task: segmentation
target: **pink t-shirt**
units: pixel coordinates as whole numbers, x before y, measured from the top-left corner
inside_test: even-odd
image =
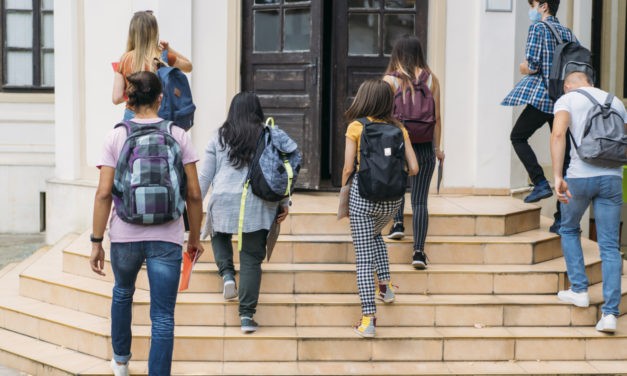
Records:
[[[126,242],[155,241],[163,241],[182,245],[184,241],[184,228],[183,217],[167,223],[159,225],[138,225],[125,222],[118,217],[114,207],[110,215],[109,234],[111,242],[119,243]],[[127,137],[127,132],[125,127],[119,127],[111,131],[104,143],[102,158],[97,167],[105,166],[115,168],[124,143]],[[182,152],[182,161],[184,165],[197,162],[198,160],[189,135],[182,128],[176,127],[172,127],[172,135],[179,144]],[[132,121],[140,124],[150,124],[162,121],[162,118],[144,119],[133,118]]]

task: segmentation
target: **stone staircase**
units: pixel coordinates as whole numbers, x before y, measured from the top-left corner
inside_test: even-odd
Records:
[[[298,194],[270,262],[265,264],[257,320],[262,327],[256,334],[243,336],[238,327],[237,303],[224,301],[209,241],[204,243],[206,250],[194,272],[189,292],[180,294],[177,301],[173,374],[187,375],[239,374],[243,375],[342,374],[612,374],[627,372],[627,317],[620,317],[618,333],[610,337],[594,330],[603,300],[601,290],[601,264],[595,243],[584,240],[586,267],[591,283],[591,307],[583,309],[559,302],[554,294],[568,285],[558,237],[548,232],[537,207],[508,197],[440,196],[430,198],[430,228],[426,249],[431,263],[426,271],[416,271],[408,265],[412,250],[411,239],[388,243],[393,283],[399,286],[397,301],[391,305],[378,305],[377,338],[370,341],[356,336],[349,327],[361,317],[354,270],[354,255],[347,222],[335,220],[336,196],[327,194]],[[107,259],[106,277],[98,277],[88,267],[89,246],[88,233],[69,235],[58,244],[0,272],[0,362],[34,375],[111,375],[107,360],[111,358],[109,311],[113,276]],[[144,269],[138,278],[134,304],[131,374],[146,374],[150,329],[148,280]],[[623,276],[623,292],[627,291],[627,276]],[[406,212],[406,224],[411,223],[411,214]],[[625,298],[620,311],[627,310]]]

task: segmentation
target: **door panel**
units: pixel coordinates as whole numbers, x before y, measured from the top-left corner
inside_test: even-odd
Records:
[[[317,189],[320,181],[320,85],[318,85],[321,68],[318,63],[321,56],[321,31],[323,7],[320,0],[306,1],[284,0],[243,0],[243,29],[242,90],[253,91],[259,96],[265,115],[274,117],[277,124],[297,142],[303,154],[303,162],[297,184],[299,188]]]
[[[349,0],[347,1],[334,1],[333,17],[333,63],[334,101],[332,109],[333,126],[332,131],[331,169],[332,183],[337,186],[341,185],[345,139],[346,122],[344,113],[353,100],[359,86],[366,79],[381,78],[387,66],[394,42],[404,34],[415,34],[422,42],[424,51],[427,51],[428,0]]]

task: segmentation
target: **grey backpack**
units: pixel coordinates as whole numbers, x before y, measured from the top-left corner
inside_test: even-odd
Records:
[[[619,167],[627,164],[627,137],[625,134],[625,122],[621,115],[611,106],[615,95],[609,93],[604,104],[600,104],[593,96],[583,90],[577,90],[575,91],[585,96],[593,103],[593,107],[589,111],[585,123],[583,134],[580,145],[577,144],[571,133],[571,139],[578,155],[585,162],[597,166],[609,168]]]

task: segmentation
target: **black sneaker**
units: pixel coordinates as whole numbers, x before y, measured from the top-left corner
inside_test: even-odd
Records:
[[[418,270],[422,270],[426,269],[427,264],[426,255],[423,251],[417,250],[415,250],[413,254],[412,266],[416,269]]]
[[[404,227],[402,223],[401,222],[397,222],[395,223],[394,223],[391,229],[389,234],[387,236],[388,239],[399,240],[400,240],[405,236],[404,231]]]
[[[239,319],[241,319],[241,331],[246,334],[252,333],[256,331],[258,328],[258,324],[250,317],[245,317],[243,316]]]

